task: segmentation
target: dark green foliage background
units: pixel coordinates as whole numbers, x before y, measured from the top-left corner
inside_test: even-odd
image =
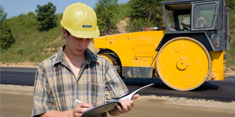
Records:
[[[50,2],[48,4],[40,6],[41,5],[37,5],[37,9],[35,11],[37,15],[36,17],[38,22],[39,22],[39,30],[42,31],[47,31],[51,29],[52,28],[56,27],[56,18],[55,14],[56,10],[56,6],[52,5],[54,4]]]

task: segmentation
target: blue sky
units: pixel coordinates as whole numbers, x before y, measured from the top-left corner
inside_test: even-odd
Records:
[[[35,13],[36,6],[39,5],[43,5],[49,3],[47,2],[52,2],[56,7],[56,13],[63,13],[64,9],[70,4],[77,2],[81,2],[86,4],[92,7],[93,8],[97,2],[99,0],[0,0],[0,5],[3,6],[4,11],[8,14],[7,17],[7,18],[11,18],[11,17],[20,15],[21,14],[26,14],[31,11]],[[130,0],[119,0],[119,3],[126,3]]]

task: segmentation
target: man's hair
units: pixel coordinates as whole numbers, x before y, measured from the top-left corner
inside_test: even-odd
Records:
[[[65,30],[67,33],[69,37],[70,33],[67,29],[66,29]]]

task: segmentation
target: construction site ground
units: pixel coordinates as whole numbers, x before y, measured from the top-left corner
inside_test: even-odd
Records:
[[[221,102],[209,100],[200,100],[181,98],[170,97],[150,96],[142,96],[137,100],[136,100],[134,104],[134,108],[129,113],[121,115],[120,117],[144,117],[142,116],[151,117],[199,117],[197,116],[204,117],[235,117],[235,102]],[[27,117],[31,116],[32,109],[33,95],[33,86],[27,86],[5,85],[0,85],[1,90],[0,91],[1,95],[0,96],[1,101],[0,108],[0,117]]]

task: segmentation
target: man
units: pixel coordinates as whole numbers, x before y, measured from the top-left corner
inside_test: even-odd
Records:
[[[76,3],[69,6],[65,9],[61,23],[63,27],[63,34],[66,39],[66,43],[58,53],[54,55],[40,63],[37,72],[35,79],[34,98],[33,111],[32,116],[53,117],[79,117],[87,110],[93,107],[106,103],[110,100],[120,97],[128,93],[128,90],[124,83],[119,76],[112,65],[109,61],[99,56],[94,54],[88,49],[87,50],[88,45],[92,40],[92,38],[99,36],[99,30],[97,24],[97,18],[95,13],[93,9],[86,5],[81,3]],[[109,113],[112,115],[118,115],[130,111],[133,106],[133,100],[126,99],[128,100],[121,101],[121,106],[116,105],[116,109],[111,110]],[[102,114],[96,116],[98,117],[103,117],[107,116],[107,113]],[[79,99],[82,103],[76,104],[75,99]],[[137,99],[140,95],[136,94],[133,99]]]
[[[196,23],[197,28],[204,28],[206,25],[206,21],[204,17],[200,17],[197,19],[197,23],[196,21],[197,25]]]

